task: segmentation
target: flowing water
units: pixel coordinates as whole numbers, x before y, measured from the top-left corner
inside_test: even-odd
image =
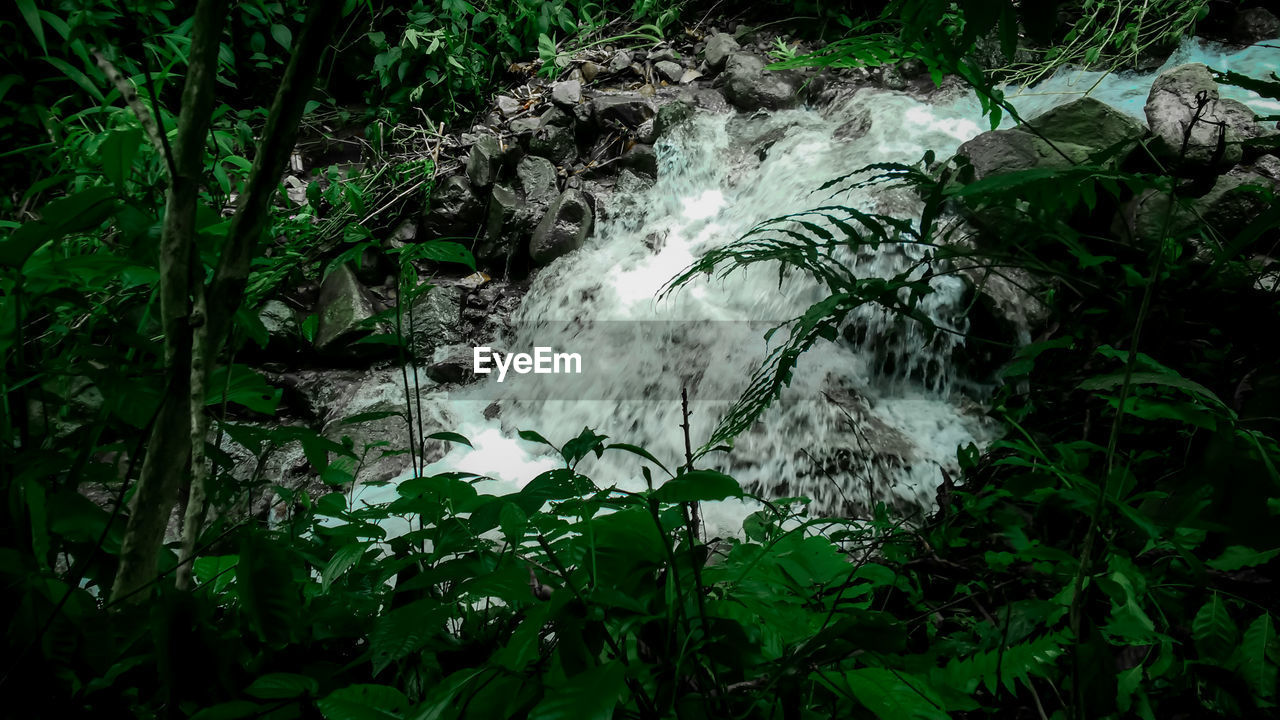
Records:
[[[477,386],[429,398],[475,446],[457,446],[426,471],[458,470],[489,476],[477,489],[492,494],[509,493],[559,462],[541,445],[516,439],[516,430],[536,430],[559,445],[587,426],[618,441],[642,446],[674,468],[684,457],[679,388],[690,389],[694,447],[709,436],[719,416],[744,389],[766,353],[765,329],[799,314],[826,295],[818,284],[799,275],[779,282],[776,267],[761,267],[722,278],[701,278],[659,300],[663,285],[705,252],[733,241],[763,220],[833,202],[863,210],[913,219],[920,208],[910,193],[868,188],[829,198],[830,191],[815,192],[827,179],[878,162],[918,163],[928,149],[941,159],[989,126],[972,95],[936,96],[927,102],[899,92],[865,89],[823,110],[801,109],[753,116],[702,113],[660,141],[658,183],[625,199],[582,248],[539,272],[514,320],[515,332],[496,346],[526,353],[538,345],[581,355],[586,370],[578,376],[508,375],[501,384],[492,374]],[[791,386],[756,428],[740,437],[731,453],[710,453],[699,465],[729,470],[746,486],[768,496],[811,496],[815,509],[838,513],[879,500],[928,507],[945,468],[954,467],[957,446],[990,442],[996,430],[979,409],[986,388],[957,373],[951,357],[964,349],[966,287],[958,277],[936,278],[921,307],[936,324],[959,332],[931,334],[873,309],[859,310],[857,339],[820,343],[802,357]],[[1138,119],[1156,71],[1148,75],[1066,72],[1021,93],[1006,92],[1025,118],[1088,93]],[[1280,50],[1258,46],[1232,51],[1188,41],[1164,67],[1191,62],[1263,76],[1280,66]],[[636,458],[616,452],[587,460],[578,468],[601,485],[643,488]],[[920,258],[908,247],[885,245],[848,258],[857,273],[888,277]],[[727,501],[705,510],[711,532],[734,532],[751,504]],[[1246,102],[1262,115],[1280,113],[1280,105],[1234,87],[1222,93]],[[371,503],[391,498],[394,486],[362,489],[357,498]],[[502,413],[490,421],[483,412],[496,400]],[[849,124],[867,126],[863,135],[847,138]]]

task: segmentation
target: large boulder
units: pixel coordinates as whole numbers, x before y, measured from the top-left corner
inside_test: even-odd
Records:
[[[729,101],[740,110],[748,112],[762,109],[775,110],[795,106],[799,101],[800,75],[792,71],[766,71],[764,59],[750,53],[738,52],[731,54],[726,63],[724,74],[725,79],[724,92]]]
[[[528,201],[536,203],[550,204],[556,196],[557,190],[557,174],[554,165],[545,158],[534,156],[523,157],[517,166],[516,172],[520,187]]]
[[[1009,129],[985,132],[960,146],[956,154],[965,157],[973,168],[975,181],[993,175],[1035,168],[1067,167],[1084,162],[1092,155],[1108,148],[1119,147],[1122,154],[1131,148],[1147,133],[1141,124],[1095,99],[1086,97],[1058,107],[1028,120],[1025,125]]]
[[[1248,107],[1238,101],[1220,98],[1218,86],[1204,64],[1194,63],[1175,67],[1163,73],[1154,81],[1145,106],[1145,113],[1154,138],[1150,148],[1159,156],[1186,173],[1196,174],[1215,166],[1219,168],[1230,167],[1240,162],[1244,154],[1240,142],[1272,133],[1258,124],[1256,116]],[[1220,134],[1226,145],[1221,157],[1217,157]]]
[[[585,195],[576,189],[569,189],[562,193],[551,206],[534,231],[530,244],[530,255],[535,265],[546,265],[555,259],[581,247],[592,228],[593,213]]]
[[[431,360],[436,349],[462,342],[461,318],[462,306],[462,291],[456,286],[442,284],[434,287],[413,299],[410,311],[404,319],[409,329],[409,342],[414,356],[420,360]]]
[[[616,94],[598,94],[592,99],[593,111],[596,120],[604,124],[614,124],[629,128],[633,128],[654,117],[656,110],[653,101],[637,93],[618,93]]]
[[[427,212],[424,218],[423,228],[427,236],[473,236],[473,226],[483,218],[484,205],[473,190],[470,182],[464,175],[453,175],[441,182],[431,193]]]
[[[1239,40],[1251,43],[1275,39],[1280,33],[1280,18],[1267,9],[1260,7],[1239,10],[1233,24],[1234,35]]]
[[[1228,242],[1269,205],[1263,195],[1266,190],[1273,192],[1280,190],[1280,183],[1254,168],[1238,167],[1217,178],[1210,189],[1197,197],[1187,197],[1176,203],[1171,195],[1150,189],[1139,194],[1121,208],[1114,229],[1132,243],[1151,247],[1162,236],[1180,240],[1195,235],[1202,229],[1212,230],[1223,242]],[[1208,255],[1207,250],[1197,243],[1198,253]]]
[[[714,72],[719,72],[724,68],[729,56],[740,49],[740,45],[731,35],[723,33],[717,33],[708,38],[704,52],[704,58],[708,69]]]
[[[375,315],[372,301],[367,291],[359,282],[349,264],[344,263],[333,270],[324,279],[320,288],[318,300],[318,322],[313,342],[319,350],[328,350],[368,333],[367,321]]]
[[[575,137],[571,128],[550,124],[544,124],[529,138],[529,150],[530,154],[545,158],[558,165],[566,165],[576,157],[577,150]]]
[[[503,150],[501,143],[495,136],[484,134],[479,136],[473,145],[468,156],[466,167],[466,174],[472,186],[482,188],[490,186],[496,179],[502,162]]]
[[[491,269],[505,269],[508,261],[514,254],[527,230],[527,225],[525,221],[527,204],[519,191],[504,185],[500,184],[494,186],[490,201],[484,236],[477,245],[474,255],[480,264]]]

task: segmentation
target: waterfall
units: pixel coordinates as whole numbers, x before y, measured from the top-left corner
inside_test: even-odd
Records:
[[[695,447],[709,436],[721,413],[738,397],[766,354],[765,329],[796,316],[825,295],[823,288],[799,274],[779,281],[777,268],[760,266],[722,278],[704,278],[658,300],[662,286],[706,251],[734,241],[761,221],[831,202],[908,219],[918,217],[919,201],[906,191],[869,187],[832,197],[816,188],[836,176],[875,162],[917,163],[927,150],[942,159],[989,126],[971,93],[937,93],[927,101],[901,92],[865,88],[828,107],[746,115],[701,113],[666,135],[657,146],[660,169],[657,182],[619,199],[584,247],[540,270],[514,319],[514,332],[494,346],[526,353],[539,345],[582,355],[582,375],[489,375],[477,384],[430,400],[447,404],[474,448],[456,446],[427,472],[454,470],[490,476],[476,488],[492,495],[511,492],[558,463],[543,446],[516,439],[516,430],[535,430],[559,445],[587,426],[618,441],[642,446],[674,469],[684,458],[680,389],[687,386],[692,398],[691,432]],[[729,471],[746,487],[767,496],[810,496],[815,511],[837,512],[879,501],[920,508],[930,505],[944,469],[954,468],[957,446],[990,443],[997,429],[980,409],[987,389],[957,373],[950,358],[963,349],[966,287],[957,277],[934,278],[921,308],[934,323],[957,333],[931,333],[870,307],[859,310],[857,337],[818,344],[802,357],[790,386],[754,429],[741,436],[731,452],[708,454],[699,465]],[[1088,93],[1138,119],[1155,73],[1108,75],[1070,69],[1032,88],[1005,92],[1025,118]],[[1280,65],[1275,47],[1255,46],[1235,51],[1189,39],[1160,70],[1189,61],[1263,76]],[[610,452],[579,467],[599,485],[642,489],[638,458]],[[885,246],[847,258],[857,273],[888,277],[919,258],[901,246]],[[705,509],[708,528],[717,533],[734,532],[753,504],[733,501]],[[1224,88],[1223,95],[1247,102],[1260,114],[1280,113],[1280,105],[1238,88]],[[358,499],[374,503],[392,497],[392,486],[360,489]],[[496,401],[502,410],[494,420],[484,410]]]

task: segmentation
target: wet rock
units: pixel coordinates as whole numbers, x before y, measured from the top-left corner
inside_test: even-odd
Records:
[[[314,338],[314,345],[320,350],[328,350],[367,334],[370,330],[366,322],[375,315],[373,305],[366,289],[360,284],[350,266],[344,263],[329,273],[321,284],[317,307],[318,323]]]
[[[679,99],[666,104],[659,108],[655,121],[655,129],[657,136],[661,137],[675,127],[690,120],[695,114],[696,110],[693,104],[687,100]]]
[[[300,325],[295,311],[283,302],[279,300],[272,299],[263,304],[258,314],[258,318],[269,336],[269,344],[281,343],[294,344],[300,337]]]
[[[570,128],[556,125],[544,125],[534,132],[529,141],[529,154],[545,158],[558,165],[564,165],[573,160],[576,155],[576,143],[573,132]]]
[[[656,179],[658,166],[656,153],[652,145],[637,143],[627,150],[619,159],[618,163],[621,167],[633,170],[638,174],[643,175]]]
[[[522,104],[513,97],[502,95],[498,95],[495,100],[497,106],[503,117],[509,118],[519,113],[523,108]]]
[[[723,70],[730,55],[740,49],[739,43],[730,34],[718,33],[707,39],[704,58],[709,69],[716,73]]]
[[[634,135],[635,140],[639,143],[646,144],[653,144],[658,139],[658,134],[655,119],[647,120],[636,128]]]
[[[1125,143],[1135,143],[1145,135],[1145,129],[1137,122],[1095,99],[1087,97],[1053,109],[1027,121],[1028,126],[1036,129],[1044,139],[1034,134],[1026,127],[985,132],[960,146],[956,154],[967,158],[974,171],[974,181],[993,175],[1040,167],[1065,167],[1085,161],[1093,154],[1107,148]]]
[[[512,121],[509,126],[510,131],[519,138],[526,139],[534,133],[541,124],[539,118],[524,117]]]
[[[1145,113],[1154,138],[1150,146],[1157,155],[1183,170],[1193,174],[1214,165],[1220,168],[1233,166],[1243,158],[1241,141],[1271,133],[1260,126],[1251,110],[1237,101],[1220,98],[1217,84],[1204,64],[1194,63],[1176,67],[1164,72],[1154,81],[1145,106]],[[1215,161],[1218,149],[1220,132],[1224,134],[1226,146],[1222,156]]]
[[[556,168],[549,160],[530,155],[520,160],[520,164],[516,165],[516,177],[520,183],[521,190],[524,190],[526,199],[532,202],[543,202],[548,205],[556,196]]]
[[[855,113],[853,117],[835,130],[833,134],[837,138],[848,140],[855,140],[862,137],[870,130],[872,123],[870,112],[864,109]]]
[[[613,122],[628,127],[636,127],[656,114],[654,103],[649,99],[635,93],[620,93],[618,94],[604,94],[596,95],[592,101],[595,117],[601,122]]]
[[[542,114],[539,121],[539,127],[555,126],[558,127],[570,127],[574,121],[572,115],[557,107],[551,107]]]
[[[437,349],[433,360],[425,369],[426,375],[434,381],[443,384],[462,384],[475,380],[473,348],[467,345],[454,345]]]
[[[501,143],[495,136],[485,134],[478,137],[472,147],[468,156],[466,167],[466,174],[473,187],[483,188],[489,186],[495,181],[502,162],[503,150]]]
[[[632,63],[632,58],[630,52],[623,50],[619,50],[612,56],[608,65],[609,71],[613,73],[619,73],[630,67]]]
[[[1262,176],[1271,180],[1280,181],[1280,158],[1273,155],[1263,155],[1254,160],[1253,166],[1253,170]]]
[[[668,60],[656,62],[654,67],[661,76],[671,83],[679,83],[681,78],[684,73],[684,68],[678,63]]]
[[[530,244],[530,255],[535,265],[545,265],[558,258],[581,247],[591,230],[593,219],[593,214],[586,198],[580,191],[571,189],[562,193],[552,205],[534,232]]]
[[[409,343],[414,356],[420,359],[431,358],[437,348],[462,342],[461,322],[462,302],[462,291],[453,285],[437,285],[413,300],[409,315],[404,318],[409,330]]]
[[[492,269],[505,270],[508,261],[517,251],[524,230],[523,223],[526,207],[524,199],[517,191],[504,185],[499,184],[494,186],[489,205],[485,233],[483,239],[477,246],[474,253],[477,261],[483,265]]]
[[[1176,204],[1170,195],[1150,188],[1122,206],[1114,229],[1133,243],[1149,247],[1163,236],[1182,239],[1193,235],[1206,226],[1225,238],[1233,237],[1269,205],[1262,192],[1280,190],[1280,183],[1251,169],[1237,168],[1217,178],[1210,190],[1198,197],[1186,198]]]
[[[532,202],[549,204],[555,197],[557,190],[557,176],[555,168],[550,161],[544,158],[535,156],[527,156],[518,163],[516,172],[518,180],[526,199]]]
[[[882,67],[881,72],[881,83],[886,89],[901,91],[907,89],[909,84],[907,79],[901,72],[896,65],[887,65]]]
[[[1273,39],[1280,35],[1280,19],[1269,10],[1260,7],[1238,10],[1233,26],[1234,36],[1240,40],[1251,43]]]
[[[582,101],[581,82],[574,80],[560,81],[552,85],[551,92],[551,97],[552,101],[555,105],[564,109],[569,109],[578,104]]]
[[[474,192],[468,179],[462,175],[453,175],[441,182],[432,192],[423,225],[427,235],[444,236],[471,235],[474,224],[483,216],[484,206]]]
[[[749,112],[760,109],[778,110],[797,105],[800,76],[791,71],[770,71],[765,69],[765,60],[753,54],[744,52],[738,52],[731,55],[727,61],[724,72],[726,78],[724,92],[729,101],[740,110]]]

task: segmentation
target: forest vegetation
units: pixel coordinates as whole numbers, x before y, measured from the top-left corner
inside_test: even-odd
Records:
[[[685,457],[660,457],[600,428],[529,427],[519,437],[548,447],[561,463],[510,495],[490,496],[465,472],[408,478],[384,506],[349,501],[366,455],[393,452],[423,468],[425,442],[467,444],[452,428],[425,428],[412,401],[396,415],[418,431],[410,447],[358,448],[299,425],[271,425],[283,393],[247,361],[269,341],[258,310],[279,288],[317,282],[329,268],[383,252],[404,300],[428,291],[433,267],[478,268],[472,246],[451,237],[384,245],[398,222],[430,197],[440,158],[420,151],[446,128],[471,122],[526,71],[554,80],[585,47],[645,48],[701,33],[709,22],[803,41],[804,53],[779,39],[773,68],[878,68],[915,62],[935,82],[961,82],[979,97],[992,128],[1019,111],[999,83],[1038,81],[1065,64],[1123,71],[1166,56],[1185,35],[1227,35],[1260,3],[1193,0],[894,0],[856,5],[800,0],[748,3],[558,0],[15,0],[0,14],[0,394],[0,619],[0,715],[17,718],[390,719],[819,718],[1265,718],[1277,715],[1280,597],[1280,303],[1275,262],[1280,220],[1273,187],[1248,185],[1252,214],[1227,232],[1193,214],[1198,179],[1180,172],[1179,156],[1126,145],[1059,167],[984,176],[934,158],[873,168],[876,182],[902,184],[923,200],[921,217],[903,219],[826,206],[823,223],[784,217],[700,259],[670,286],[762,262],[819,279],[831,294],[786,328],[786,339],[712,437],[687,437]],[[858,518],[811,514],[804,498],[766,498],[737,536],[709,539],[699,530],[698,504],[744,496],[740,482],[717,468],[718,449],[764,416],[808,348],[834,339],[854,309],[872,302],[928,326],[917,305],[931,288],[913,277],[857,278],[842,265],[842,249],[885,243],[927,244],[936,267],[1018,268],[1045,309],[1026,344],[998,348],[999,386],[985,406],[1002,439],[957,449],[959,474],[945,479],[934,506],[913,512],[881,504]],[[260,461],[280,446],[301,446],[319,493],[295,492],[233,473],[228,441]],[[356,181],[332,167],[301,188],[282,183],[301,143],[350,143],[369,172]],[[1170,198],[1154,238],[1124,238],[1103,218],[1144,192]],[[641,458],[648,491],[630,492],[592,482],[591,461],[617,453]],[[1275,153],[1276,134],[1240,140],[1219,133],[1213,160]],[[1220,72],[1214,78],[1280,100],[1280,77]],[[977,243],[955,237],[945,217],[993,218]],[[400,311],[382,312],[395,329],[377,342],[406,357]],[[288,510],[261,518],[245,510],[268,491]],[[831,187],[866,181],[855,167],[830,167]],[[388,538],[393,518],[409,531]]]

